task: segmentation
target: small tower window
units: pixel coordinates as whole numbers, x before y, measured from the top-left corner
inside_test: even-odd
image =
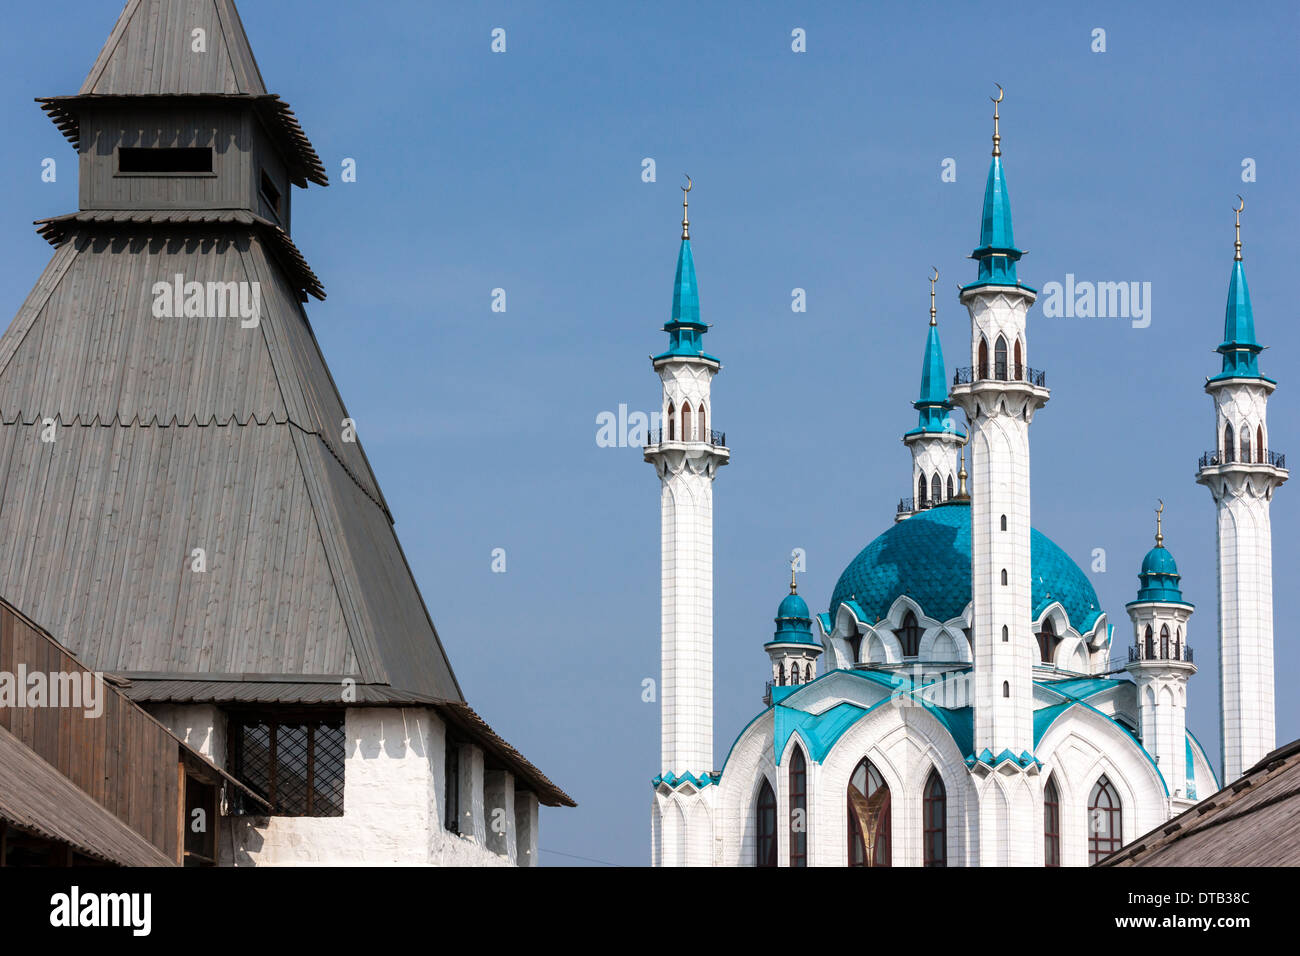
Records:
[[[1002,696],[1005,698],[1009,698],[1010,696],[1009,682],[1004,681],[1002,687]]]
[[[1265,462],[1265,451],[1264,440],[1262,430],[1262,425],[1257,426],[1256,439],[1256,446],[1257,460],[1260,464]]]
[[[1004,381],[1008,379],[1007,356],[1007,344],[1005,338],[999,334],[995,344],[995,377],[997,380]]]
[[[1005,531],[1007,530],[1007,515],[1003,514],[1000,519],[1000,530]]]
[[[118,173],[129,175],[209,175],[213,173],[213,151],[211,147],[189,148],[157,148],[119,147],[118,152]]]
[[[785,686],[786,682],[786,675],[784,662],[778,662],[778,673],[777,677],[778,681],[778,686]]]
[[[1021,341],[1017,338],[1014,348],[1014,361],[1013,378],[1020,381],[1024,376]]]
[[[805,670],[805,682],[811,682],[813,678],[813,672],[811,663],[807,663]]]
[[[668,441],[676,441],[676,411],[674,402],[670,401],[668,407],[667,419],[668,423]]]
[[[952,474],[947,477],[947,493],[946,498],[950,500],[954,497],[954,487]]]
[[[1160,655],[1162,659],[1169,659],[1170,655],[1170,633],[1167,625],[1161,627],[1160,642],[1161,640]]]
[[[933,504],[938,504],[943,500],[942,491],[942,482],[939,474],[936,472],[933,476],[931,482],[931,498]]]
[[[698,419],[698,439],[704,441],[708,441],[708,433],[706,430],[706,410],[702,403],[698,409],[697,417]]]
[[[1145,630],[1144,639],[1144,643],[1145,659],[1155,659],[1155,647],[1153,629],[1148,625]]]
[[[902,647],[902,652],[905,657],[914,657],[918,654],[922,631],[914,614],[909,611],[905,616],[900,627],[898,636]]]
[[[1009,630],[1007,626],[1003,625],[1001,629],[1001,636],[1002,642],[1009,642]]]
[[[264,169],[260,175],[260,192],[261,196],[273,213],[277,221],[282,219],[281,193]]]
[[[1245,463],[1249,463],[1253,461],[1250,441],[1249,432],[1247,431],[1242,433],[1241,442],[1241,461]]]
[[[980,379],[988,378],[988,350],[987,341],[981,336],[978,348],[978,365],[975,378]]]
[[[691,426],[691,408],[689,402],[685,401],[681,409],[681,441],[688,441],[693,440],[690,432]]]
[[[1233,462],[1235,459],[1235,441],[1234,432],[1231,423],[1226,423],[1224,431],[1223,451],[1225,462]]]
[[[927,506],[927,484],[924,474],[918,478],[916,506],[916,510],[924,510]]]
[[[1174,639],[1173,648],[1173,658],[1181,660],[1182,658],[1182,633],[1181,628],[1178,628]]]
[[[1001,584],[1005,587],[1008,583],[1008,576],[1007,571],[1005,568],[1001,570]]]

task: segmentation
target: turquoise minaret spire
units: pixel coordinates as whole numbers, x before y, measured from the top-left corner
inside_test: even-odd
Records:
[[[963,434],[950,427],[945,428],[945,421],[951,425],[952,404],[948,401],[947,379],[942,349],[938,332],[934,285],[939,272],[935,268],[935,274],[931,279],[931,292],[930,321],[924,352],[919,397],[912,405],[918,410],[918,425],[906,435],[952,431],[963,438]]]
[[[1250,377],[1263,378],[1259,370],[1257,358],[1263,347],[1256,342],[1252,307],[1242,259],[1240,233],[1240,214],[1244,207],[1244,200],[1236,211],[1236,229],[1235,254],[1225,314],[1224,341],[1216,348],[1223,356],[1222,372],[1214,378]]]
[[[998,103],[1002,100],[1003,92],[999,85],[999,96],[993,100],[995,107],[992,160],[986,184],[983,208],[980,246],[969,256],[979,262],[978,281],[964,288],[972,288],[982,284],[1019,285],[1016,272],[1016,263],[1023,253],[1015,246],[1008,190],[1001,159]]]
[[[687,176],[688,185],[683,188],[683,214],[681,243],[675,277],[671,318],[663,327],[670,335],[670,344],[668,350],[653,359],[675,356],[698,356],[714,361],[718,360],[702,350],[702,337],[709,327],[700,320],[698,288],[689,235],[688,194],[693,185]]]

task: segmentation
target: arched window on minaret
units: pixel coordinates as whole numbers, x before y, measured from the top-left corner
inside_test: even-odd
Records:
[[[946,790],[937,769],[932,768],[923,791],[923,867],[946,867]]]
[[[1001,585],[1005,587],[1008,583],[1008,574],[1005,568],[1001,570]]]
[[[978,347],[978,354],[976,374],[973,377],[977,379],[983,379],[988,377],[988,348],[986,339],[982,335]]]
[[[1017,337],[1014,348],[1014,371],[1012,377],[1016,380],[1021,380],[1025,375],[1023,368],[1023,359],[1022,346],[1020,341]]]
[[[904,617],[898,635],[904,657],[913,657],[918,655],[922,631],[914,614],[909,611]]]
[[[1224,462],[1231,462],[1235,461],[1235,438],[1233,429],[1230,422],[1225,425],[1223,446]]]
[[[764,778],[760,788],[757,804],[755,867],[777,867],[776,802],[775,795],[769,782]]]
[[[805,682],[811,682],[813,679],[813,674],[811,662],[806,665],[805,672]]]
[[[676,411],[674,402],[669,402],[667,417],[667,440],[672,441],[676,440]]]
[[[688,441],[692,440],[691,429],[691,407],[688,401],[684,401],[681,410],[681,441]]]
[[[1144,659],[1155,659],[1155,654],[1154,634],[1151,627],[1147,626],[1145,630],[1144,641]]]
[[[1000,333],[995,343],[995,353],[994,357],[995,365],[995,379],[1003,381],[1008,379],[1007,358],[1007,344],[1005,339]]]
[[[1004,680],[1002,688],[1002,694],[1003,698],[1010,698],[1010,693],[1009,682],[1005,681]]]
[[[947,491],[946,498],[950,500],[954,497],[954,487],[952,474],[947,477]]]
[[[1053,776],[1048,779],[1044,792],[1044,823],[1045,867],[1057,867],[1061,866],[1060,849],[1060,803],[1059,792]]]
[[[1180,626],[1177,630],[1174,640],[1173,647],[1173,659],[1182,660],[1182,631]]]
[[[808,825],[806,761],[801,749],[796,744],[790,756],[789,769],[790,826],[789,837],[789,867],[805,867],[807,863],[807,835]]]
[[[931,504],[937,504],[943,501],[943,488],[940,476],[937,472],[932,476],[931,485]]]
[[[922,510],[927,507],[927,484],[924,474],[918,477],[917,496],[915,504],[917,510]]]
[[[786,682],[786,675],[784,662],[778,662],[778,674],[777,678],[778,682],[778,686],[785,686]]]
[[[697,415],[698,421],[698,428],[697,439],[703,441],[708,441],[708,433],[706,430],[706,411],[705,407],[702,403],[698,409]]]
[[[1262,425],[1257,426],[1256,439],[1256,443],[1257,463],[1265,463],[1265,449]]]
[[[1251,453],[1250,433],[1247,426],[1242,432],[1240,444],[1241,461],[1248,464],[1254,460]]]
[[[1169,659],[1170,655],[1170,633],[1167,625],[1163,625],[1161,630],[1160,641],[1160,653],[1161,659]]]
[[[1088,825],[1089,864],[1096,863],[1120,848],[1122,841],[1122,809],[1119,797],[1110,781],[1103,775],[1092,788],[1089,801]]]

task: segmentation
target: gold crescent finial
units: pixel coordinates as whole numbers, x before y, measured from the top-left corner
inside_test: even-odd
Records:
[[[969,440],[969,435],[960,444],[960,464],[958,498],[964,499],[968,497],[967,486],[967,480],[968,476],[965,465],[965,448]]]
[[[790,561],[791,569],[791,573],[790,594],[797,594],[797,586],[795,574],[797,562],[798,560],[796,552],[792,552]]]
[[[997,98],[989,97],[995,106],[994,119],[993,148],[992,156],[996,157],[1000,157],[1001,153],[1000,146],[999,118],[999,110],[998,106],[1002,101],[1004,97],[1004,91],[1000,84],[995,83],[999,91]]]
[[[689,240],[688,196],[693,186],[693,182],[689,174],[684,173],[687,183],[684,187],[680,187],[683,192],[683,209],[682,232],[682,240]]]
[[[1162,520],[1162,515],[1164,506],[1162,499],[1158,499],[1158,507],[1156,510],[1157,519],[1156,542],[1157,547],[1163,547]]]
[[[939,276],[939,272],[937,267],[932,266],[933,274],[929,279],[930,285],[930,324],[932,327],[936,325],[935,286]]]
[[[1244,198],[1238,193],[1239,207],[1234,207],[1235,219],[1235,261],[1242,261],[1241,249],[1240,228],[1240,216],[1244,208]]]

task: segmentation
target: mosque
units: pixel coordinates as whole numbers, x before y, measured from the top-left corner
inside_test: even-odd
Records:
[[[933,279],[916,423],[902,438],[912,457],[912,496],[899,503],[896,521],[852,559],[839,578],[825,612],[813,615],[792,578],[764,650],[771,671],[764,709],[736,735],[718,770],[714,755],[712,701],[712,498],[714,477],[731,456],[723,434],[713,429],[711,383],[722,364],[706,350],[685,203],[667,350],[651,358],[662,383],[662,428],[643,449],[661,482],[661,763],[652,783],[651,863],[664,866],[1073,866],[1094,864],[1217,790],[1221,784],[1205,751],[1186,727],[1187,684],[1196,671],[1188,602],[1158,514],[1154,546],[1140,564],[1140,587],[1118,632],[1085,574],[1059,546],[1030,525],[1030,424],[1050,397],[1046,374],[1031,365],[1026,319],[1038,292],[1021,281],[999,131],[998,94],[974,280],[958,296],[971,315],[968,359],[948,377],[935,320]],[[1195,480],[1209,489],[1217,512],[1219,687],[1223,783],[1235,781],[1275,747],[1270,501],[1289,473],[1269,444],[1266,405],[1276,383],[1262,374],[1240,241],[1239,213],[1219,372],[1205,382],[1215,408],[1215,441],[1199,462]]]

